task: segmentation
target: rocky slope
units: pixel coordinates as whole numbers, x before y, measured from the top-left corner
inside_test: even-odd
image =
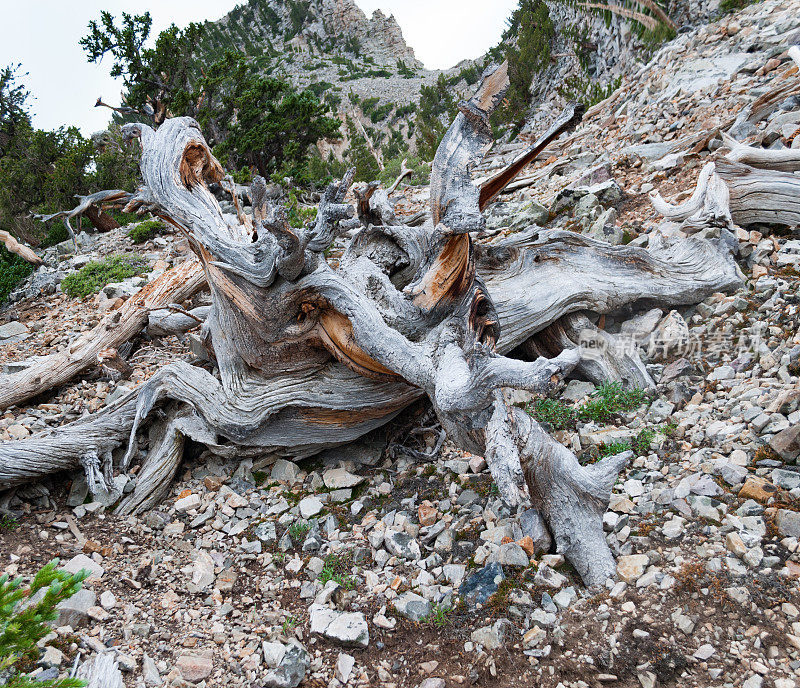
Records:
[[[742,229],[738,260],[746,282],[737,294],[717,294],[695,307],[667,313],[649,309],[605,319],[605,329],[627,334],[659,384],[657,395],[607,421],[583,421],[558,432],[558,438],[589,460],[597,447],[615,442],[633,443],[638,455],[621,477],[604,520],[608,541],[618,558],[618,577],[602,590],[585,590],[560,556],[536,550],[539,534],[498,501],[483,459],[437,446],[437,433],[403,426],[297,465],[280,461],[210,463],[205,456],[189,458],[166,503],[140,519],[116,517],[108,508],[108,495],[89,495],[81,473],[22,490],[1,505],[24,513],[18,520],[0,523],[0,571],[28,576],[53,556],[94,572],[85,592],[66,605],[38,669],[41,678],[66,672],[76,654],[116,653],[128,686],[290,686],[391,686],[436,688],[464,686],[792,688],[800,684],[800,515],[800,391],[800,249],[796,231],[764,226]],[[537,224],[589,233],[614,243],[647,244],[680,229],[656,216],[646,197],[654,187],[675,201],[691,194],[701,165],[718,154],[720,142],[712,133],[795,68],[785,54],[800,32],[799,0],[766,0],[723,20],[682,33],[623,83],[617,94],[571,136],[554,144],[492,208],[484,241]],[[146,256],[153,274],[184,259],[189,250],[180,236],[167,234],[137,248],[120,230],[98,238],[84,236],[82,254],[71,258],[69,244],[58,247],[0,317],[0,363],[11,369],[30,357],[61,348],[136,287],[133,280],[81,301],[59,293],[59,278],[91,258],[127,250]],[[173,359],[195,360],[191,333],[185,337],[143,337],[130,357],[132,376],[121,384],[90,376],[0,418],[0,440],[19,438],[96,410]],[[800,94],[793,94],[768,118],[738,135],[768,146],[800,145]],[[398,213],[412,214],[427,202],[426,187],[406,187],[396,196]],[[588,383],[572,382],[559,394],[562,403],[576,409],[597,391]],[[519,144],[497,145],[476,175],[486,175],[516,155]]]

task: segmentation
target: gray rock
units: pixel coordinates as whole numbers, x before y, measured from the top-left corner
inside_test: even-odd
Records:
[[[800,473],[783,469],[774,469],[771,474],[772,482],[779,487],[790,490],[800,487]]]
[[[0,325],[0,340],[5,340],[18,337],[29,333],[29,328],[23,323],[16,321],[12,321],[2,325]]]
[[[82,626],[88,622],[88,612],[89,608],[95,606],[97,600],[96,595],[91,589],[83,588],[71,597],[59,603],[56,608],[58,614],[57,625],[62,626],[69,625],[76,629]]]
[[[503,639],[497,629],[492,626],[487,626],[476,629],[472,632],[470,638],[473,642],[481,646],[485,649],[491,651],[499,649],[503,646]]]
[[[608,208],[593,222],[588,231],[588,235],[594,238],[608,243],[615,246],[622,245],[624,241],[624,234],[621,226],[617,225],[618,216],[617,211],[613,208]]]
[[[786,537],[791,537],[800,538],[800,513],[794,511],[783,509],[779,509],[776,514],[775,521],[776,525],[781,536]]]
[[[519,544],[512,542],[502,544],[497,552],[492,555],[489,561],[495,561],[504,566],[516,567],[521,568],[525,568],[530,564],[529,557]]]
[[[800,455],[800,423],[796,423],[795,425],[783,430],[770,439],[769,444],[772,449],[786,462],[796,462]]]
[[[278,459],[272,467],[271,479],[289,483],[294,483],[298,478],[300,470],[296,463],[282,459]]]
[[[392,605],[397,612],[402,616],[412,621],[417,622],[421,621],[428,617],[432,611],[432,607],[430,602],[424,598],[412,592],[407,592],[392,601]]]
[[[263,687],[268,688],[296,688],[303,681],[310,665],[307,651],[302,645],[294,641],[290,641],[279,664],[275,669],[271,669],[263,678]]]
[[[298,504],[301,518],[308,519],[319,514],[324,507],[322,501],[314,495],[312,495],[302,499]]]
[[[591,394],[596,390],[596,386],[590,382],[575,380],[570,380],[561,396],[561,399],[568,402],[575,402],[580,401]]]
[[[391,528],[386,530],[384,545],[389,553],[395,556],[414,561],[421,559],[421,553],[419,545],[415,539],[409,534]]]
[[[344,646],[349,646],[365,648],[369,645],[369,632],[366,620],[363,613],[359,612],[348,613],[335,610],[314,602],[309,609],[311,633],[321,635]]]
[[[505,577],[501,564],[495,562],[488,564],[471,576],[463,583],[459,589],[459,594],[462,599],[469,604],[473,605],[478,604],[484,604],[490,596],[497,592],[499,585]]]
[[[269,520],[261,523],[254,529],[255,536],[263,543],[268,546],[272,546],[277,540],[277,534],[275,522]]]
[[[149,655],[145,654],[144,653],[142,663],[142,674],[145,685],[152,686],[161,686],[163,682],[155,662]]]
[[[550,550],[552,542],[550,533],[540,513],[535,509],[526,509],[520,516],[520,527],[523,537],[528,536],[534,541],[535,551],[546,552]]]

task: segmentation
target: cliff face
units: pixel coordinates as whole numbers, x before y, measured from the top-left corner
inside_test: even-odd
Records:
[[[282,43],[292,49],[320,55],[338,52],[365,59],[379,66],[396,66],[399,60],[414,68],[423,67],[415,58],[413,49],[406,44],[399,26],[392,15],[388,17],[377,9],[369,19],[352,0],[251,0],[246,4],[238,7],[215,24],[220,33],[236,42],[240,41],[246,45],[248,41],[256,47],[269,45],[272,49],[280,51]]]

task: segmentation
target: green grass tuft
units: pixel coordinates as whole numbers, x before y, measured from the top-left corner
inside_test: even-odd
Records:
[[[335,554],[330,554],[325,558],[323,568],[318,578],[319,582],[323,585],[329,581],[333,580],[346,590],[353,590],[356,586],[356,582],[348,572],[350,564],[350,559],[346,557],[341,557]]]
[[[61,284],[62,290],[71,297],[84,297],[97,292],[107,284],[121,281],[140,274],[146,270],[148,266],[146,261],[142,257],[135,255],[117,255],[106,258],[102,261],[92,261],[76,272],[65,277]]]
[[[129,230],[128,235],[132,242],[136,244],[143,243],[159,234],[166,229],[165,223],[160,220],[152,219],[140,223]]]

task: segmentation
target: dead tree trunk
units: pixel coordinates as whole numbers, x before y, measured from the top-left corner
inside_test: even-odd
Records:
[[[543,393],[582,363],[574,338],[584,310],[607,313],[635,303],[688,304],[740,284],[739,274],[726,243],[695,237],[657,244],[650,248],[616,247],[564,231],[525,232],[488,246],[475,246],[469,233],[483,229],[482,207],[514,177],[510,174],[484,194],[471,182],[471,169],[492,144],[488,117],[508,87],[505,64],[487,74],[473,99],[464,103],[435,155],[431,177],[431,219],[420,228],[398,224],[383,193],[362,193],[359,210],[365,224],[350,241],[335,270],[325,262],[324,252],[338,234],[358,226],[353,207],[344,203],[353,172],[324,192],[315,222],[302,229],[290,228],[283,210],[266,199],[264,179],[257,178],[252,186],[253,227],[228,224],[207,185],[224,174],[192,118],[170,118],[156,131],[142,124],[125,125],[124,134],[141,138],[143,187],[131,198],[125,210],[150,211],[184,232],[199,260],[213,299],[200,334],[218,368],[215,374],[182,362],[163,367],[135,393],[89,418],[26,440],[0,444],[0,489],[81,464],[98,483],[109,475],[112,450],[127,446],[117,469],[125,471],[138,459],[139,438],[150,428],[150,443],[133,491],[118,506],[126,514],[157,504],[178,468],[186,436],[223,456],[278,455],[301,458],[353,440],[386,423],[416,399],[427,396],[454,444],[485,457],[504,501],[518,506],[527,494],[544,517],[558,546],[588,584],[600,583],[614,573],[614,563],[603,534],[602,519],[614,481],[629,454],[610,457],[592,466],[580,466],[574,455],[550,437],[530,416],[507,402],[506,387]],[[537,335],[559,322],[565,337],[547,337],[547,356],[526,361],[504,355],[524,345],[535,352]],[[616,359],[598,365],[639,380],[641,363]],[[76,351],[82,362],[91,357],[83,343]],[[145,325],[137,309],[132,330]],[[544,146],[561,132],[558,127],[547,134]]]
[[[31,249],[18,241],[6,231],[0,229],[0,241],[8,251],[15,254],[30,264],[38,266],[43,264],[42,259]]]

